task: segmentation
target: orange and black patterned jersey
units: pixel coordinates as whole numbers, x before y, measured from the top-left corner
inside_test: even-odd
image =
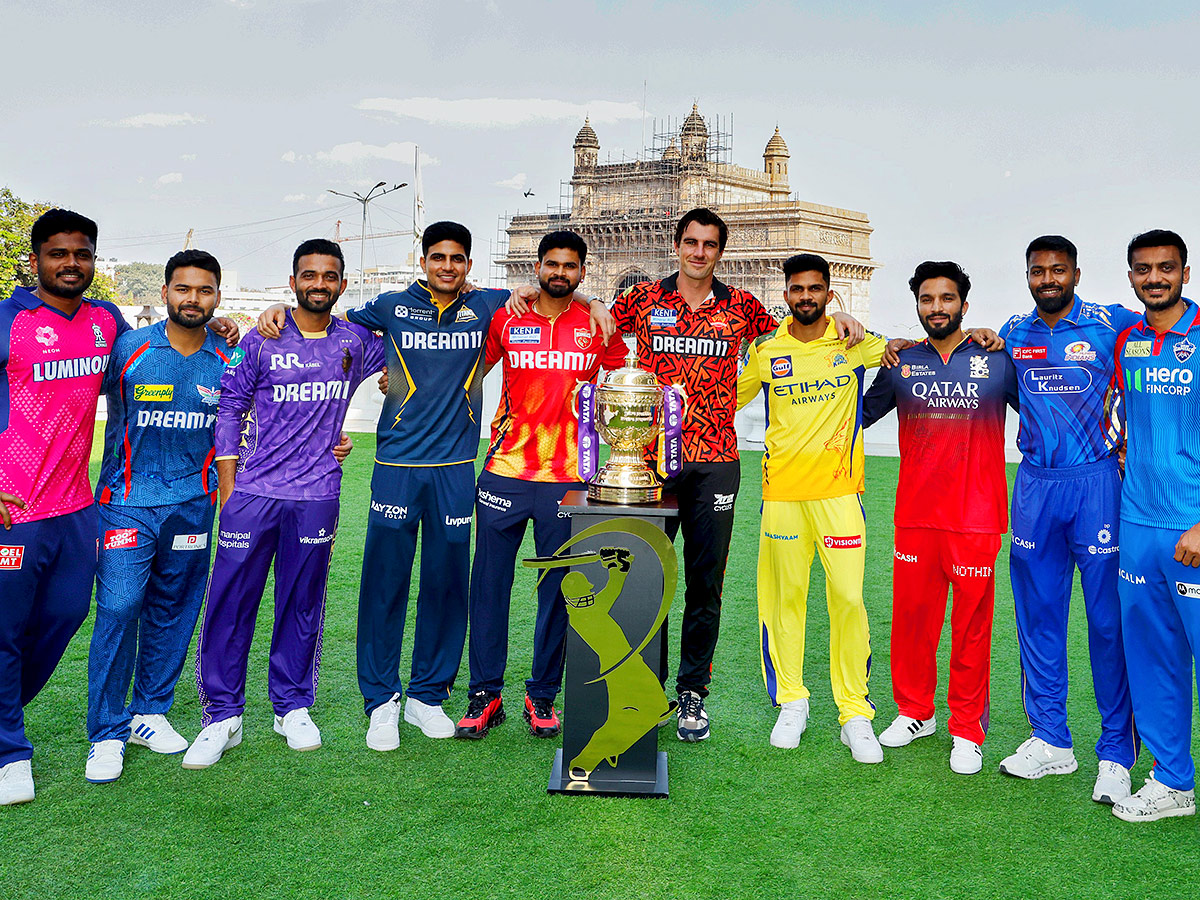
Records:
[[[520,317],[501,309],[491,319],[484,355],[489,366],[503,359],[503,376],[501,400],[494,419],[485,468],[496,475],[537,482],[578,483],[578,424],[574,414],[575,394],[580,383],[594,380],[601,366],[611,370],[622,366],[628,349],[616,334],[605,347],[601,334],[591,335],[590,310],[573,301],[565,311],[551,320],[531,310]]]
[[[656,375],[662,385],[683,384],[687,395],[683,432],[683,449],[685,462],[713,462],[734,461],[739,458],[734,423],[738,361],[742,341],[776,330],[778,323],[752,294],[713,280],[710,299],[693,311],[677,290],[677,274],[655,282],[644,282],[632,286],[617,298],[611,311],[620,332],[635,335],[639,364]]]

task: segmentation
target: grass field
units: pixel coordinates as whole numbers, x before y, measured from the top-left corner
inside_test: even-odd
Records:
[[[183,771],[178,760],[130,746],[124,777],[109,786],[84,782],[86,661],[91,619],[82,627],[49,685],[26,711],[39,798],[26,806],[0,809],[0,899],[124,896],[364,898],[387,897],[773,898],[814,896],[958,898],[1195,896],[1200,889],[1200,820],[1185,817],[1139,826],[1122,823],[1090,799],[1098,724],[1090,679],[1081,597],[1073,604],[1070,635],[1072,678],[1069,712],[1081,767],[1075,774],[1027,782],[998,775],[997,762],[1029,734],[1019,697],[1019,673],[1005,541],[998,564],[991,721],[982,775],[954,776],[947,767],[950,739],[945,733],[887,753],[882,765],[859,766],[840,743],[828,678],[828,625],[821,578],[813,574],[806,663],[813,715],[798,751],[776,751],[766,741],[775,718],[761,683],[756,641],[755,576],[760,454],[746,453],[711,697],[712,739],[684,746],[667,729],[660,742],[669,755],[671,796],[664,800],[548,796],[545,790],[556,742],[533,739],[516,716],[481,742],[431,741],[402,723],[400,749],[385,755],[368,750],[354,667],[355,612],[374,437],[356,434],[356,449],[346,468],[341,525],[330,584],[321,686],[313,714],[324,735],[323,750],[294,754],[273,731],[265,684],[271,601],[262,608],[250,663],[244,743],[209,771]],[[897,461],[870,457],[865,498],[868,518],[866,598],[873,638],[872,696],[878,706],[877,733],[895,714],[889,679],[891,516]],[[521,568],[515,591],[508,705],[519,711],[532,625],[532,573]],[[171,719],[190,738],[199,728],[195,685],[185,673]],[[455,719],[465,706],[466,662],[448,710]],[[1147,754],[1134,771],[1136,787],[1150,768]]]

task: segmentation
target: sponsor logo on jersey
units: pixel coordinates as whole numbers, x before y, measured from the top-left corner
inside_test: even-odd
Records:
[[[1146,580],[1144,576],[1132,573],[1122,568],[1119,569],[1119,574],[1121,578],[1129,583],[1136,585],[1146,585]]]
[[[444,518],[445,524],[452,527],[469,526],[471,521],[471,516],[457,517],[452,517],[447,514]]]
[[[1179,595],[1194,598],[1200,598],[1200,584],[1180,582],[1175,583],[1176,590]],[[0,568],[3,568],[3,558],[0,556]]]
[[[272,398],[274,402],[323,402],[349,399],[351,392],[351,381],[331,380],[329,381],[314,381],[310,382],[272,385]]]
[[[381,513],[387,519],[405,520],[407,517],[407,506],[401,506],[390,504],[386,504],[371,500],[371,512]]]
[[[975,409],[979,407],[979,385],[974,382],[930,381],[931,382],[918,381],[911,384],[910,390],[913,396],[926,402],[926,408],[950,408]]]
[[[458,323],[477,321],[479,317],[469,308],[464,306],[458,310],[455,318],[455,322]]]
[[[728,355],[731,345],[728,341],[712,338],[677,335],[666,335],[654,334],[652,338],[652,351],[657,353],[672,354],[683,356],[716,357],[724,357]]]
[[[107,341],[101,329],[97,323],[92,323],[91,326],[93,331],[95,347],[102,349],[107,348]]]
[[[321,528],[315,536],[302,535],[298,538],[299,543],[309,545],[317,545],[329,543],[334,540],[335,532],[327,532],[326,528]]]
[[[1077,341],[1068,345],[1065,349],[1065,360],[1070,361],[1094,361],[1096,358],[1096,353],[1087,341]]]
[[[173,385],[151,384],[136,384],[134,388],[133,400],[141,402],[171,402],[173,398]]]
[[[987,356],[976,355],[969,358],[969,377],[973,379],[984,379],[989,378],[990,374],[989,369],[989,361]]]
[[[677,323],[677,315],[674,310],[659,308],[651,308],[649,315],[649,323],[651,328],[662,327],[675,327]]]
[[[515,369],[530,369],[586,372],[593,369],[597,362],[597,354],[554,350],[508,350],[508,363]]]
[[[1195,351],[1195,346],[1186,337],[1174,345],[1173,352],[1177,360],[1181,363],[1185,362],[1192,356]]]
[[[1039,347],[1012,347],[1012,358],[1015,360],[1024,360],[1043,359],[1047,358],[1047,347],[1043,346]]]
[[[771,373],[773,378],[783,378],[792,376],[793,370],[791,356],[787,357],[779,357],[771,359]]]
[[[835,536],[825,535],[823,539],[824,546],[829,549],[844,549],[861,548],[863,545],[862,535],[840,536]]]
[[[903,378],[916,377],[927,377],[936,374],[934,370],[926,365],[914,363],[915,364],[904,364],[901,368],[901,375]]]
[[[508,339],[510,344],[539,344],[541,341],[542,331],[540,326],[510,326]]]
[[[22,545],[0,545],[0,570],[16,570],[22,568],[23,556],[25,547]]]
[[[764,531],[763,536],[771,540],[788,541],[793,541],[798,539],[798,535],[785,535]]]
[[[714,493],[714,506],[713,508],[715,512],[721,512],[730,510],[733,506],[735,495],[734,493],[726,494],[718,493]]]
[[[586,349],[590,347],[592,342],[592,336],[589,327],[576,327],[574,331],[574,339],[576,346],[582,349]]]
[[[976,577],[987,578],[992,577],[994,569],[990,566],[971,566],[955,564],[952,567],[953,574],[960,577],[965,577],[972,578]]]
[[[1014,534],[1012,537],[1012,542],[1014,545],[1031,551],[1036,549],[1036,541],[1028,540]]]
[[[35,331],[35,336],[37,341],[47,347],[53,346],[58,340],[58,336],[55,330],[48,325],[38,327]]]
[[[1174,396],[1188,396],[1192,389],[1191,385],[1194,380],[1194,373],[1191,369],[1162,366],[1142,369],[1126,370],[1125,380],[1127,388],[1148,394]]]
[[[249,549],[252,536],[252,532],[243,532],[219,530],[217,543],[219,548],[234,549]]]
[[[918,554],[902,553],[897,550],[894,553],[895,559],[902,562],[914,563],[918,562]]]
[[[842,375],[832,378],[823,378],[786,384],[777,384],[772,386],[772,394],[779,397],[792,397],[790,402],[794,405],[827,401],[836,395],[832,392],[849,385],[853,379],[851,375]]]
[[[506,511],[512,507],[512,500],[495,494],[485,489],[478,489],[477,497],[479,505],[499,511]]]
[[[37,362],[33,364],[33,374],[35,382],[45,382],[98,375],[103,373],[107,367],[109,360],[109,355],[95,356],[71,359]]]
[[[1092,386],[1092,375],[1086,368],[1079,366],[1060,366],[1052,368],[1028,368],[1022,375],[1022,380],[1027,390],[1035,394],[1064,394],[1083,393]]]
[[[128,549],[137,547],[138,530],[134,528],[106,530],[103,537],[103,546],[105,550]]]
[[[226,366],[228,368],[235,368],[242,362],[245,357],[245,350],[240,346],[233,349],[229,356]]]
[[[316,367],[321,366],[320,362],[303,363],[300,359],[299,355],[293,352],[283,354],[270,354],[270,370],[299,368]]]
[[[221,393],[220,389],[214,389],[201,385],[197,385],[197,390],[203,404],[214,406],[218,405]]]
[[[205,533],[198,534],[178,534],[173,539],[172,546],[172,550],[181,551],[191,551],[208,549],[209,534]]]
[[[397,318],[408,318],[410,315],[410,311],[409,307],[402,305],[397,305],[394,309],[394,316]]]
[[[207,429],[213,426],[217,417],[216,413],[196,412],[191,412],[183,410],[139,409],[136,421],[138,427],[142,428],[151,427],[185,429]]]
[[[1126,357],[1150,357],[1152,348],[1152,341],[1146,340],[1138,341],[1127,341],[1124,347],[1123,355]]]
[[[455,332],[433,332],[435,333],[406,331],[401,334],[401,350],[447,350],[478,349],[482,344],[482,333],[478,330]]]

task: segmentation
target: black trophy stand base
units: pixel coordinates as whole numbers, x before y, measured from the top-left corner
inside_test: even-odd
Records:
[[[669,795],[668,786],[667,755],[665,751],[657,751],[657,766],[654,780],[633,780],[627,775],[618,775],[614,770],[611,778],[604,778],[605,767],[593,771],[588,780],[572,780],[569,773],[564,773],[563,749],[556,750],[547,792],[553,794],[585,794],[636,797],[665,797]]]

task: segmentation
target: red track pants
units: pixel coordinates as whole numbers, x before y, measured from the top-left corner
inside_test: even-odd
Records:
[[[966,534],[933,529],[896,527],[893,572],[893,617],[891,639],[891,662],[894,699],[902,715],[924,720],[934,716],[934,697],[937,684],[937,649],[944,620],[948,585],[953,587],[951,619],[951,654],[948,695],[950,733],[982,745],[988,725],[990,657],[995,582],[994,565],[1002,541],[998,534]]]

